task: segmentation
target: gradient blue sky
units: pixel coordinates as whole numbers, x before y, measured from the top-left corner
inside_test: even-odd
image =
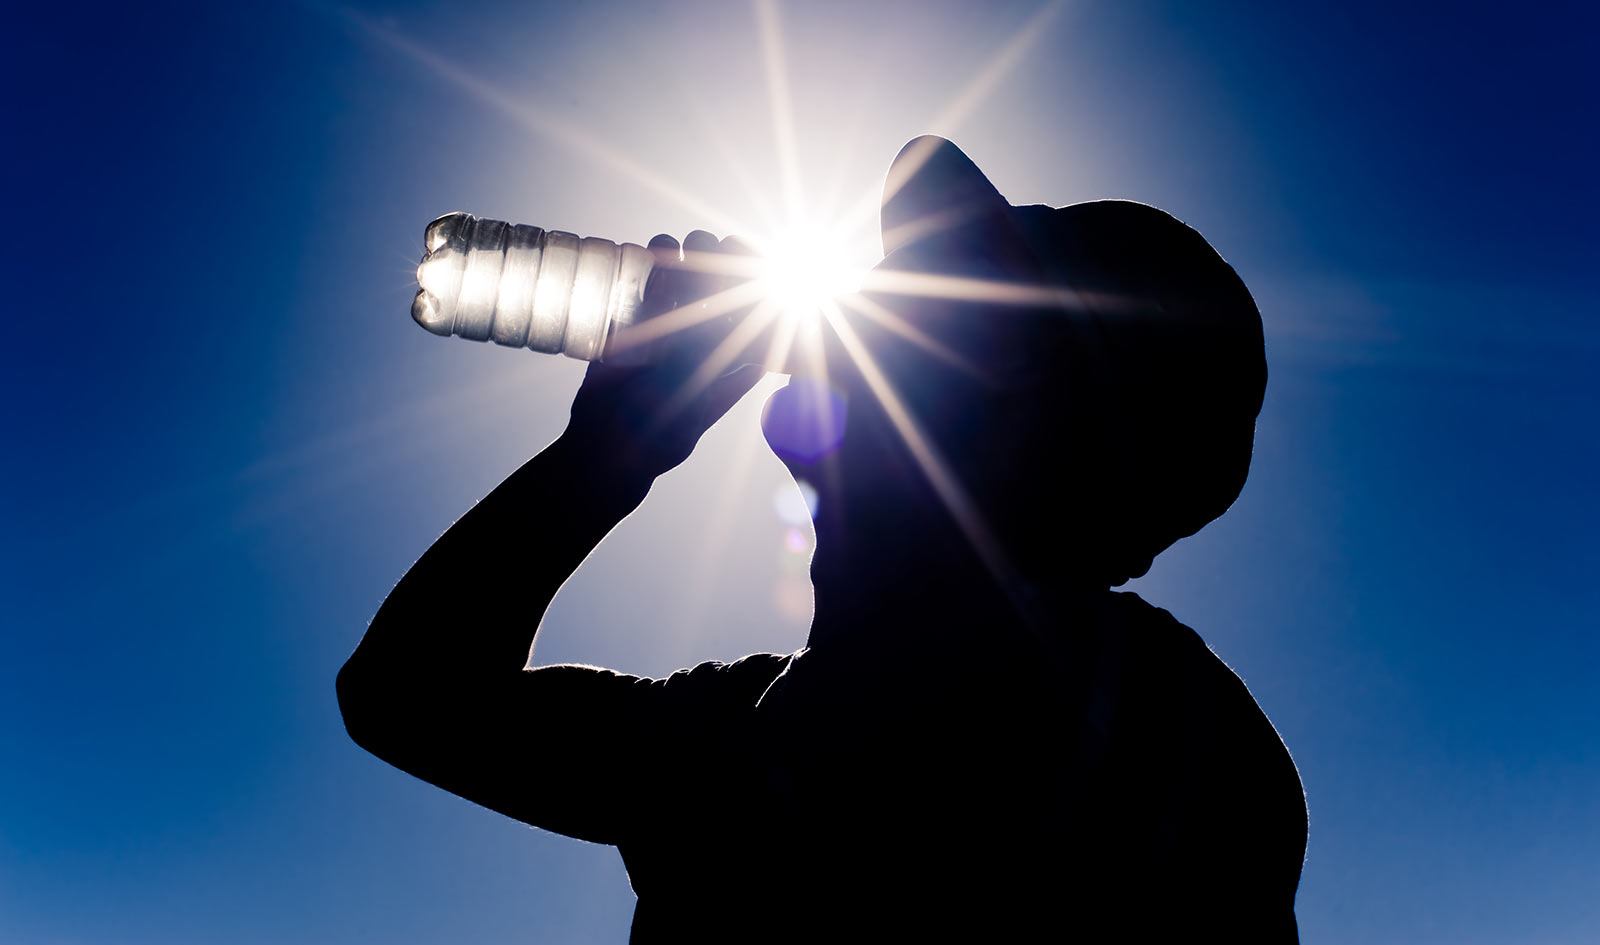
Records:
[[[551,130],[576,127],[724,215],[755,222],[784,186],[756,8],[745,3],[597,4],[32,4],[10,8],[0,43],[6,147],[8,329],[0,370],[0,941],[23,943],[622,942],[633,902],[616,852],[524,828],[388,769],[346,740],[334,705],[333,675],[393,582],[452,519],[559,431],[581,364],[426,335],[406,317],[422,225],[453,208],[636,242],[709,221]],[[1293,751],[1308,791],[1312,829],[1298,912],[1306,942],[1575,944],[1600,940],[1600,515],[1594,275],[1600,262],[1596,79],[1600,24],[1592,5],[1070,3],[1042,17],[1037,2],[789,2],[776,7],[800,178],[818,206],[874,190],[899,144],[923,131],[954,137],[1015,203],[1125,196],[1160,205],[1201,230],[1244,276],[1264,311],[1271,376],[1250,484],[1227,517],[1169,551],[1133,589],[1196,628],[1247,681]],[[806,616],[784,589],[797,567],[773,502],[786,478],[756,444],[753,395],[613,534],[558,599],[542,631],[538,661],[583,660],[646,673],[803,642]],[[531,720],[518,752],[554,752],[555,720]],[[1032,19],[1011,69],[971,85]]]

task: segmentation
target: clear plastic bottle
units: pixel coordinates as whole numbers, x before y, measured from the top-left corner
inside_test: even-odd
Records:
[[[635,323],[654,258],[649,250],[637,245],[485,219],[455,211],[430,222],[425,233],[425,252],[417,271],[419,290],[412,304],[412,317],[430,332],[566,355],[583,360],[639,360],[642,351],[617,352],[612,342],[619,332]]]

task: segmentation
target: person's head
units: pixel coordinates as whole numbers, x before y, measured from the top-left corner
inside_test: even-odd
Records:
[[[769,441],[790,466],[852,515],[884,514],[903,495],[928,495],[917,462],[903,440],[905,427],[881,407],[882,381],[892,388],[1017,572],[1034,579],[1104,587],[1144,574],[1155,555],[1227,510],[1245,482],[1266,375],[1260,316],[1243,282],[1198,233],[1158,209],[1127,201],[1099,201],[1058,208],[1009,205],[963,152],[943,139],[924,136],[905,146],[889,172],[882,211],[885,257],[868,298],[887,310],[850,315],[850,324],[882,373],[880,391],[835,348],[828,375],[849,404],[842,440],[831,457],[796,456],[773,431],[786,394],[776,395],[768,410]],[[819,521],[819,556],[829,539]]]

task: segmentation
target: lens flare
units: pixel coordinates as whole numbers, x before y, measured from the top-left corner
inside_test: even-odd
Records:
[[[780,518],[784,523],[797,528],[810,522],[815,518],[818,507],[818,492],[809,482],[799,478],[793,487],[786,484],[779,487],[774,496],[774,506]]]
[[[785,532],[785,547],[791,554],[804,554],[810,550],[810,541],[806,533],[800,529],[791,527]]]

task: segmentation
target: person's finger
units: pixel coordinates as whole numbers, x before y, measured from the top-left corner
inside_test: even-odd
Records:
[[[681,258],[681,250],[679,242],[671,235],[662,233],[652,237],[647,245],[658,265],[663,265],[674,268]]]
[[[705,252],[715,252],[719,244],[718,237],[707,231],[698,229],[691,232],[685,239],[683,244],[686,251]]]
[[[716,236],[705,230],[695,230],[688,234],[683,243],[684,255],[683,268],[687,271],[682,285],[686,295],[680,300],[681,304],[701,301],[713,294],[720,288],[715,256],[719,243]]]
[[[674,307],[683,311],[687,322],[683,330],[677,332],[672,344],[675,349],[701,357],[713,347],[726,331],[724,320],[714,316],[707,309],[707,301],[724,287],[718,274],[718,237],[707,231],[697,229],[688,234],[683,241],[683,259],[678,265],[672,281],[674,292]]]
[[[713,257],[718,251],[720,243],[716,236],[705,230],[695,230],[686,236],[683,246],[685,268],[702,275],[715,270],[715,262]]]
[[[648,247],[654,258],[654,265],[647,279],[643,295],[643,316],[648,318],[673,309],[679,304],[679,269],[681,253],[678,241],[668,234],[658,234],[650,239]]]

